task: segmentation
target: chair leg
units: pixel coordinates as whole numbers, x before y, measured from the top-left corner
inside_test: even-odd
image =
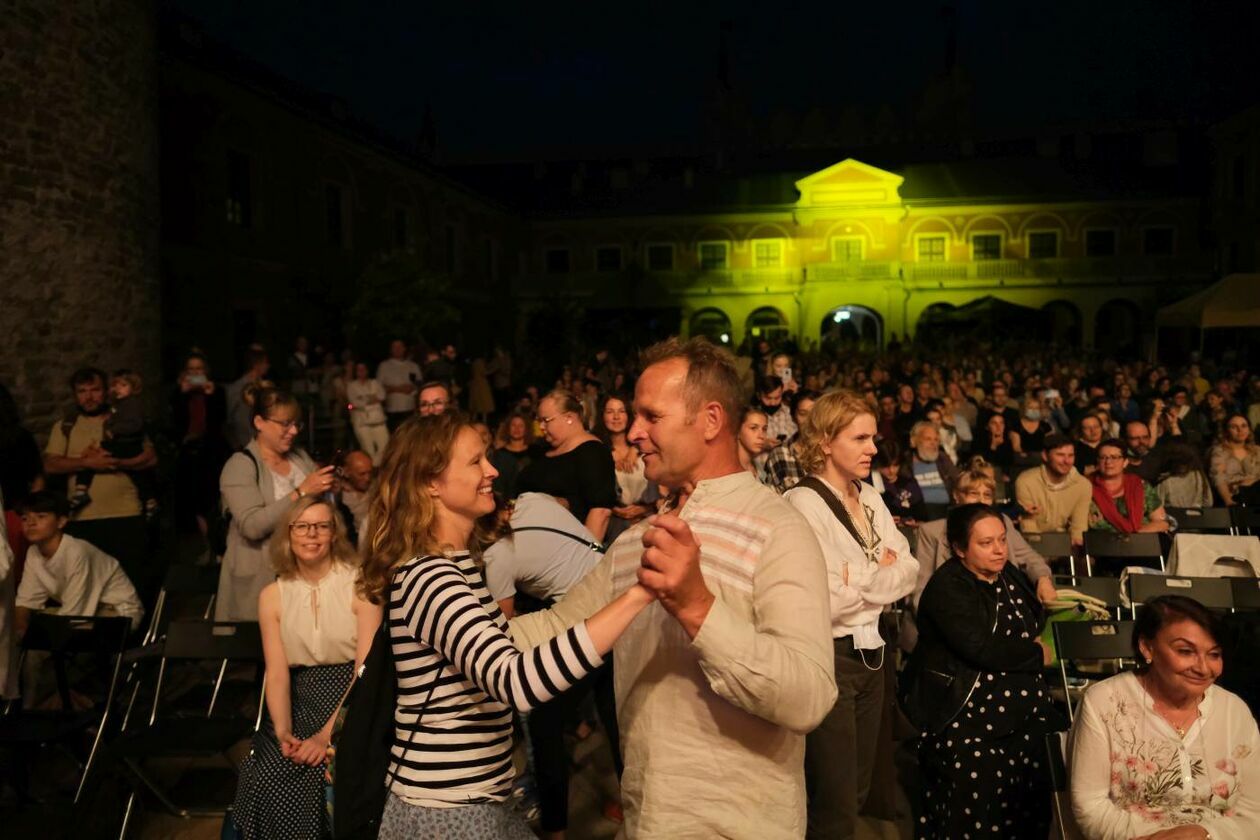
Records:
[[[129,795],[125,808],[119,835],[119,840],[125,840],[129,828],[137,797],[137,793],[133,790]]]
[[[108,708],[100,721],[87,758],[84,763],[79,782],[73,801],[77,805],[82,795],[92,768],[109,718]]]

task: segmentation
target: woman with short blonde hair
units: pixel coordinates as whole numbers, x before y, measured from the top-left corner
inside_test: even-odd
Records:
[[[806,736],[805,774],[808,809],[807,837],[854,837],[858,815],[869,793],[883,712],[887,657],[879,621],[883,608],[912,592],[919,566],[880,495],[867,481],[876,449],[877,420],[870,406],[856,392],[841,390],[825,394],[817,400],[801,428],[799,461],[809,475],[783,496],[806,518],[822,549],[828,570],[837,701],[818,728]]]
[[[257,601],[266,668],[266,719],[254,736],[251,752],[242,765],[235,802],[230,817],[244,838],[296,838],[319,840],[330,833],[325,805],[324,768],[337,712],[352,680],[353,669],[364,661],[382,611],[356,594],[357,566],[341,519],[322,494],[300,497],[281,518],[268,546],[277,579],[263,589]]]

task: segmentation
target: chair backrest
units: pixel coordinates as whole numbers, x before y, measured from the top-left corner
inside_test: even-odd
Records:
[[[1234,526],[1241,531],[1245,531],[1249,535],[1255,535],[1260,536],[1260,508],[1243,505],[1236,505],[1229,508]]]
[[[939,503],[924,503],[922,507],[925,519],[925,521],[932,521],[943,518],[948,514],[950,505]]]
[[[1047,559],[1068,557],[1072,555],[1072,545],[1070,535],[1066,532],[1023,533],[1025,539],[1033,549]]]
[[[125,648],[131,625],[130,619],[125,617],[70,616],[33,612],[27,630],[22,639],[21,646],[24,651],[42,651],[54,654],[95,654],[113,656],[121,654]]]
[[[1154,574],[1134,574],[1127,577],[1130,600],[1136,607],[1162,595],[1180,595],[1194,599],[1207,608],[1226,610],[1232,609],[1234,605],[1232,588],[1228,578],[1217,578],[1170,576]]]
[[[167,594],[192,595],[216,595],[220,577],[220,567],[216,565],[200,565],[188,563],[171,564],[167,570],[162,588]]]
[[[1243,577],[1226,578],[1230,586],[1233,602],[1233,609],[1238,610],[1260,610],[1260,579]]]
[[[1133,659],[1132,641],[1133,621],[1091,621],[1086,622],[1054,622],[1053,627],[1057,652],[1060,660],[1088,660]]]
[[[219,622],[181,619],[170,622],[163,647],[163,660],[242,660],[260,662],[264,659],[258,622]]]
[[[1231,533],[1234,526],[1232,514],[1228,508],[1219,508],[1211,507],[1207,508],[1195,507],[1184,508],[1176,507],[1166,507],[1166,512],[1177,524],[1178,532],[1203,533]]]
[[[1109,609],[1116,610],[1122,605],[1119,579],[1108,577],[1064,576],[1055,576],[1055,584],[1057,588],[1069,588],[1102,601]]]
[[[1163,552],[1158,533],[1145,533],[1123,534],[1104,531],[1087,531],[1084,537],[1087,554],[1096,557],[1133,558],[1162,558]]]

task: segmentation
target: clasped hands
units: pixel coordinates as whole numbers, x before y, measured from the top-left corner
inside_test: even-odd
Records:
[[[330,739],[325,732],[321,731],[304,740],[294,737],[291,733],[277,734],[282,755],[297,764],[312,766],[317,766],[325,762],[330,745]]]
[[[637,575],[638,585],[647,596],[660,602],[664,608],[680,622],[692,638],[698,633],[715,599],[705,582],[700,565],[700,547],[687,523],[674,513],[654,515],[648,519],[649,525],[642,538],[644,549]]]

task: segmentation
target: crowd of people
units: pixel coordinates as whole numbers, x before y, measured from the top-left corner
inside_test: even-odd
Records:
[[[396,669],[397,699],[381,837],[534,837],[523,817],[534,796],[544,837],[565,837],[569,819],[567,732],[602,724],[620,781],[620,801],[606,811],[633,837],[852,837],[892,751],[890,718],[904,713],[921,734],[913,798],[918,837],[1047,837],[1052,813],[1043,736],[1068,726],[1043,677],[1053,654],[1041,640],[1048,606],[1059,598],[1050,567],[1023,534],[1064,531],[1078,547],[1088,531],[1170,532],[1178,508],[1260,505],[1260,377],[1227,360],[1170,367],[1013,345],[948,350],[896,345],[883,354],[830,356],[759,340],[737,357],[703,340],[667,340],[621,360],[600,349],[541,384],[518,381],[506,351],[466,361],[452,344],[428,351],[395,339],[380,364],[298,343],[279,366],[261,346],[248,347],[239,379],[216,384],[204,356],[190,352],[173,383],[166,423],[145,423],[136,373],[83,368],[69,382],[76,407],[50,429],[42,451],[0,388],[0,491],[7,531],[0,543],[0,664],[5,698],[18,695],[14,650],[32,610],[126,615],[139,627],[162,579],[159,502],[173,501],[170,519],[221,566],[215,620],[259,622],[266,661],[266,712],[225,827],[243,837],[326,837],[325,766],[346,694],[383,620]],[[1135,629],[1136,670],[1101,682],[1087,692],[1071,734],[1072,813],[1087,838],[1260,837],[1260,734],[1246,704],[1220,686],[1222,632],[1217,617],[1185,597],[1148,604]],[[531,759],[521,775],[512,753],[523,742]]]

